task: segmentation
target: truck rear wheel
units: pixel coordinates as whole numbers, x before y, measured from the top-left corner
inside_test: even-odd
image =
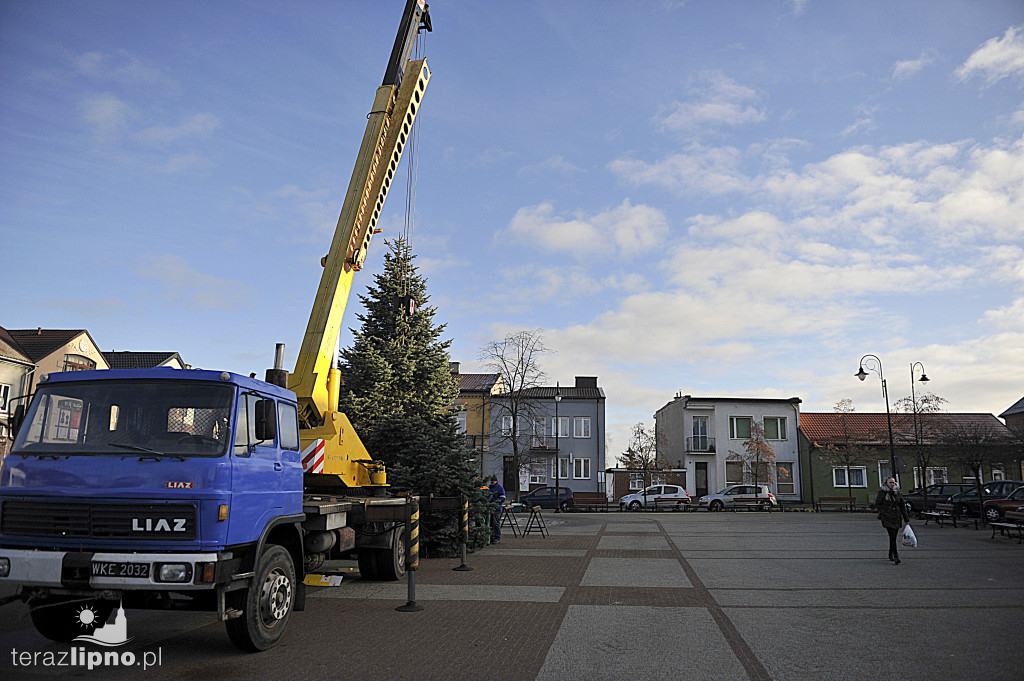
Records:
[[[403,525],[397,525],[391,535],[391,546],[387,548],[369,548],[357,549],[357,559],[361,578],[368,580],[391,581],[397,581],[406,575],[406,548],[404,538],[404,529]]]
[[[260,652],[275,646],[283,636],[294,606],[296,591],[296,574],[291,555],[280,545],[271,545],[266,548],[258,561],[252,584],[249,588],[230,593],[232,606],[242,611],[242,616],[225,621],[228,637],[236,647],[249,652]]]
[[[80,598],[70,598],[51,597],[30,602],[30,618],[37,632],[49,640],[60,642],[69,642],[81,635],[89,635],[105,624],[114,606],[114,602],[98,600],[84,600]]]

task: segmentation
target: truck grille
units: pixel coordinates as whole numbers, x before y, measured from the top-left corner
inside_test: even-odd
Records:
[[[135,539],[181,541],[197,539],[196,507],[190,504],[134,504],[71,502],[56,499],[40,500],[9,500],[3,501],[0,511],[0,533],[11,536],[73,538],[78,539],[126,538]]]

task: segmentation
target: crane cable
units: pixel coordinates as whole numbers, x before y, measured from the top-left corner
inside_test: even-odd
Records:
[[[415,214],[418,171],[419,125],[420,115],[414,121],[407,145],[407,153],[409,157],[407,164],[406,193],[404,223],[402,235],[407,251],[410,258],[413,250],[413,240],[415,228]],[[401,271],[400,294],[406,300],[410,294],[410,276],[411,264],[407,259]],[[414,56],[416,60],[423,58],[426,32],[417,35],[414,47]]]

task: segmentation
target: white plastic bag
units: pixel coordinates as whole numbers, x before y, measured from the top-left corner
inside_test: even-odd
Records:
[[[902,540],[902,545],[908,547],[917,547],[918,544],[916,536],[909,524],[906,524],[904,528]]]

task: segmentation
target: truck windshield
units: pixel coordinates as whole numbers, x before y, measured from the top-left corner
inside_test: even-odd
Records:
[[[98,381],[86,383],[58,383],[40,386],[29,408],[12,450],[12,454],[37,455],[80,455],[113,454],[136,456],[219,456],[225,454],[229,441],[229,422],[234,393],[231,386],[187,381]]]

